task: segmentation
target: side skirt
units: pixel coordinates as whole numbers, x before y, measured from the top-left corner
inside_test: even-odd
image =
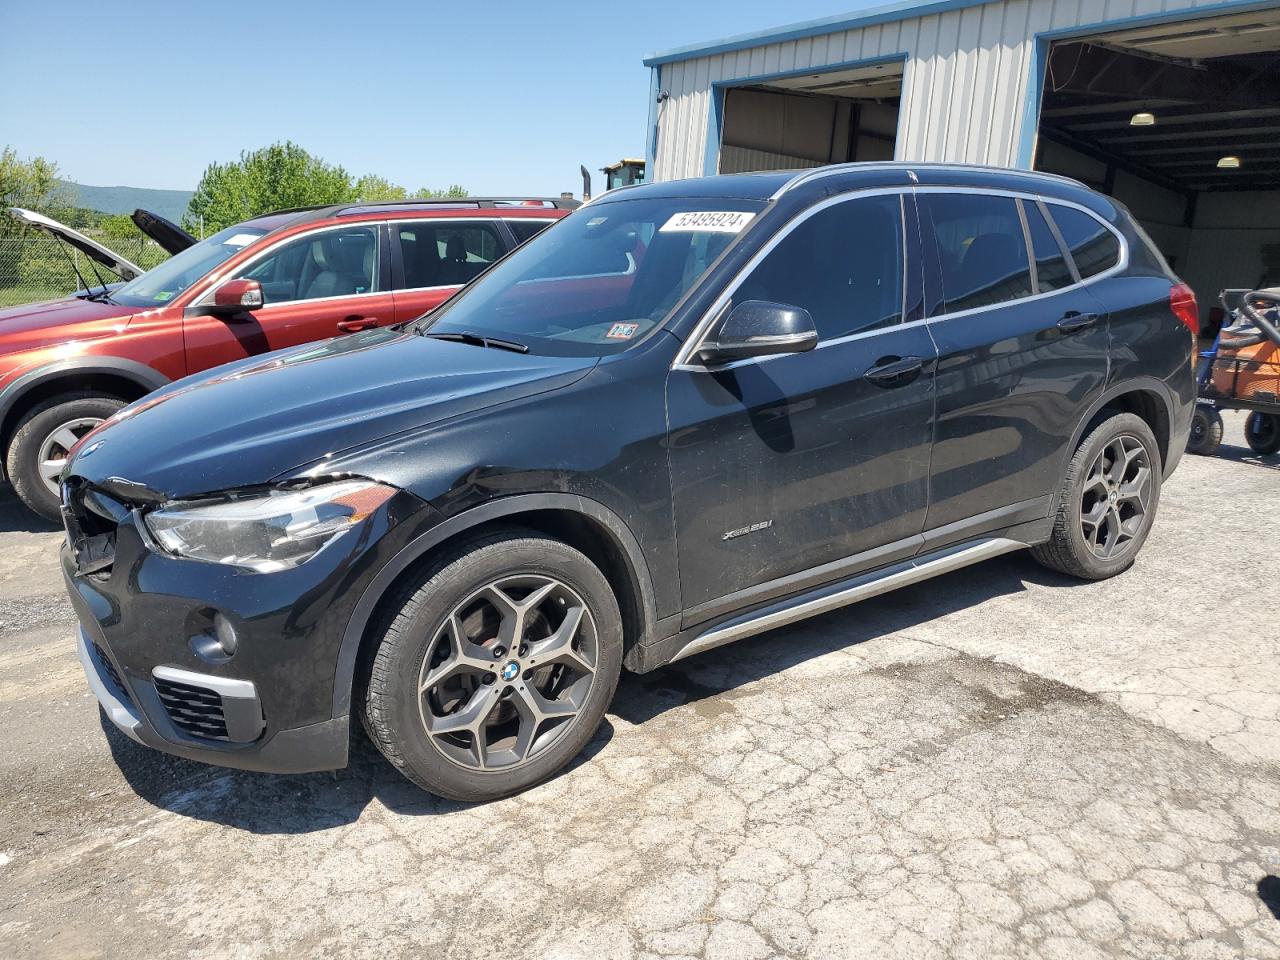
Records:
[[[693,635],[662,662],[673,662],[734,641],[755,635],[845,606],[1007,553],[1030,546],[1027,542],[1006,537],[990,537],[958,544],[799,594],[727,620]],[[660,664],[645,664],[650,669]]]

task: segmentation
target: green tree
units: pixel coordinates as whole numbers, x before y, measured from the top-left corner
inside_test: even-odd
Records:
[[[356,181],[353,192],[356,199],[366,202],[373,202],[403,200],[408,198],[408,193],[405,188],[375,174],[366,174]]]
[[[203,228],[206,235],[271,210],[346,202],[356,198],[352,178],[343,167],[326,163],[289,140],[250,152],[242,152],[238,161],[222,164],[212,163],[206,169],[185,214],[184,224],[188,230]]]
[[[34,210],[54,217],[67,206],[67,198],[58,177],[58,169],[56,164],[41,157],[20,158],[13,148],[6,146],[0,151],[0,231],[13,230],[16,225],[7,215],[7,207],[16,206]]]
[[[416,199],[454,199],[465,198],[469,196],[469,191],[461,185],[454,184],[443,190],[426,188],[421,188],[412,195]]]

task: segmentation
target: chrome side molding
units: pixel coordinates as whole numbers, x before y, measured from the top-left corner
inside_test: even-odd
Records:
[[[697,635],[673,656],[671,663],[707,650],[836,609],[1010,552],[1030,546],[1020,541],[997,537],[958,544],[874,571],[821,587],[731,619]]]

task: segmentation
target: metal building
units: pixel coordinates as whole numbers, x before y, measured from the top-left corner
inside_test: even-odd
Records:
[[[879,159],[968,162],[1044,169],[1073,176],[1126,202],[1197,292],[1207,313],[1220,288],[1280,281],[1280,142],[1280,0],[906,0],[865,11],[672,50],[644,60],[652,72],[647,166],[652,180]]]

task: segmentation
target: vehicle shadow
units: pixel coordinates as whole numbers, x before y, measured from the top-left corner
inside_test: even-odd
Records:
[[[54,533],[62,529],[59,524],[48,521],[34,513],[21,502],[7,485],[0,484],[0,533]]]
[[[721,647],[643,675],[624,674],[610,711],[630,723],[641,724],[677,707],[718,696],[814,658],[912,628],[949,613],[977,605],[996,597],[1025,592],[1028,583],[1051,587],[1080,586],[1080,581],[1042,568],[1022,551],[889,593],[792,625]]]
[[[1280,470],[1280,454],[1276,454],[1263,456],[1256,453],[1250,448],[1246,446],[1240,446],[1223,443],[1214,454],[1217,458],[1270,470]]]
[[[103,714],[99,718],[114,760],[131,789],[146,802],[175,814],[265,836],[310,833],[354,823],[373,799],[402,816],[431,816],[464,810],[476,804],[452,801],[429,794],[404,778],[388,763],[360,729],[352,733],[349,764],[344,770],[310,774],[280,775],[226,769],[170,756],[141,746],[121,733]],[[614,727],[606,720],[586,747],[557,777],[589,761],[611,741]]]
[[[257,834],[296,834],[325,830],[354,822],[373,799],[401,816],[426,816],[452,813],[473,806],[432,796],[406,780],[382,756],[361,731],[353,731],[349,766],[341,771],[300,775],[275,775],[229,770],[172,757],[140,746],[123,735],[103,716],[100,720],[114,759],[131,788],[148,803],[177,814]],[[714,698],[793,665],[888,634],[904,631],[934,618],[1001,596],[1026,591],[1028,582],[1051,587],[1075,586],[1078,581],[1046,571],[1024,555],[1015,554],[891,593],[836,612],[715,650],[644,675],[624,674],[609,713],[633,724],[643,723],[680,706]],[[600,730],[566,770],[588,762],[611,741],[614,729],[607,717]]]
[[[1280,877],[1273,875],[1267,875],[1258,881],[1256,887],[1258,895],[1264,905],[1276,919],[1280,921]]]

